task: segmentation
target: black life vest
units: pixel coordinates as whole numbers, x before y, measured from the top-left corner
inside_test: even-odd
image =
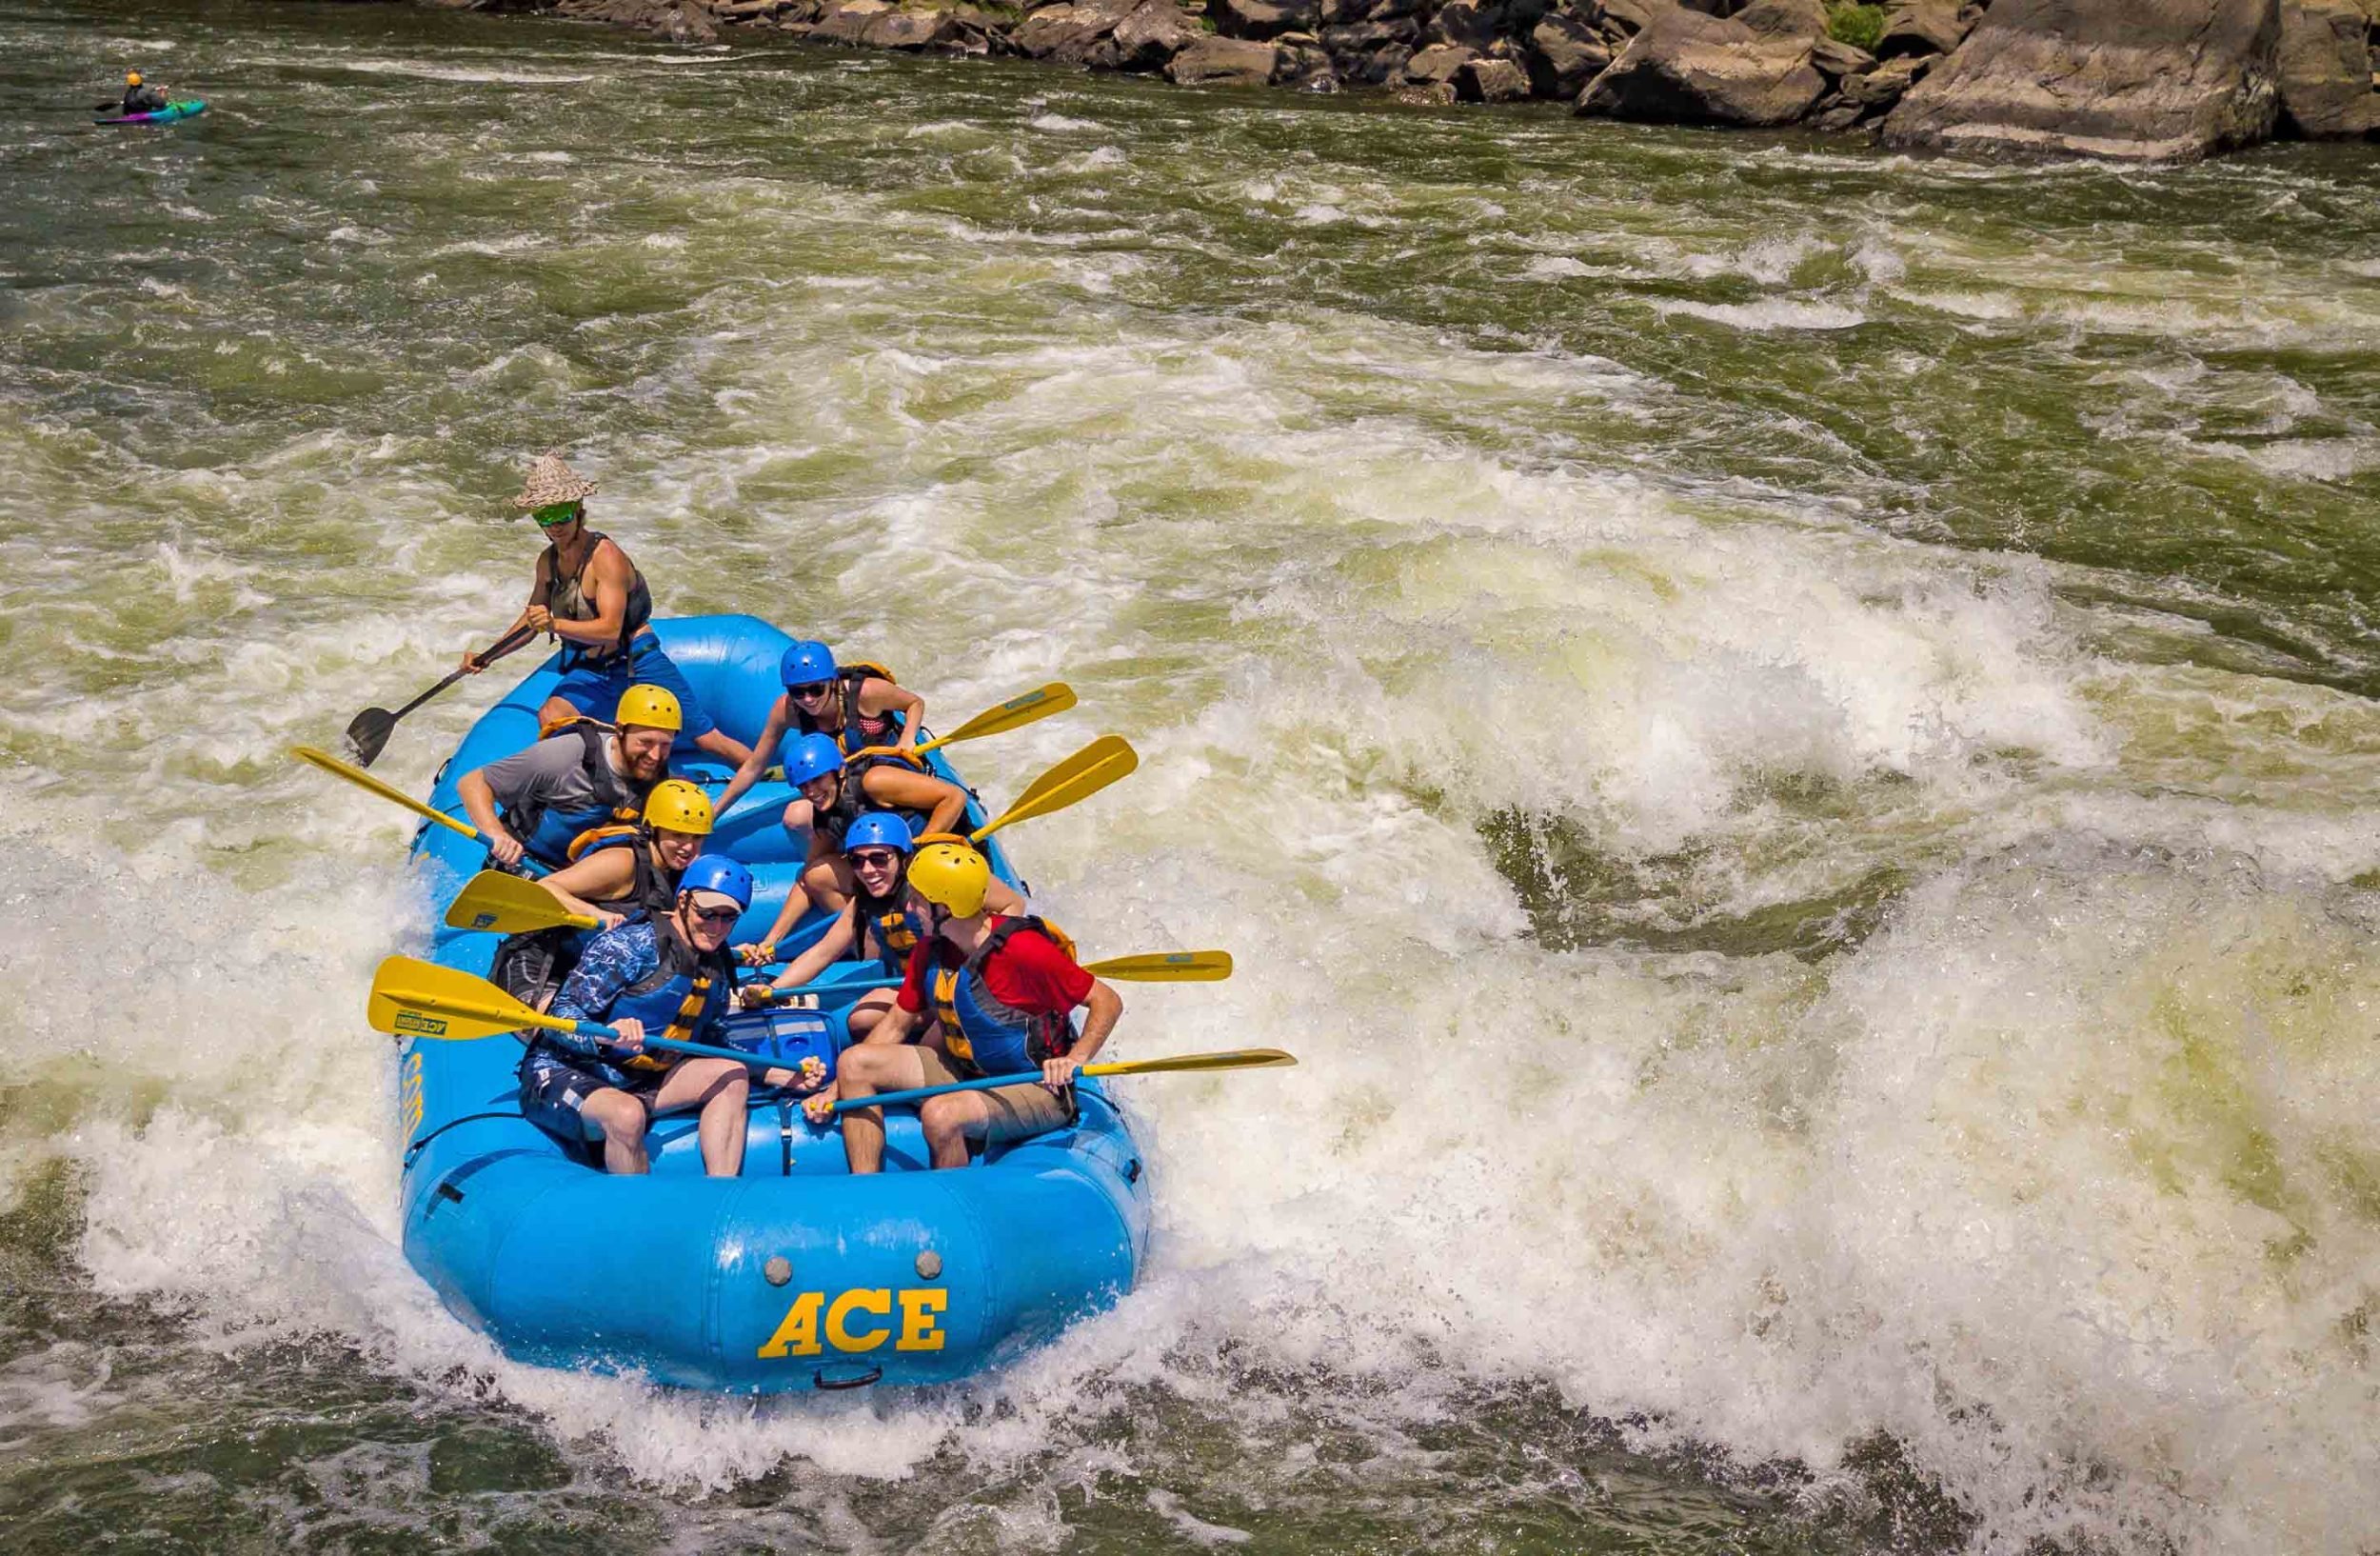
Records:
[[[610,822],[635,822],[642,814],[645,795],[613,769],[605,748],[606,729],[591,721],[581,720],[565,730],[583,742],[582,767],[594,792],[593,800],[567,810],[534,802],[516,809],[507,807],[503,818],[506,829],[522,842],[526,850],[550,865],[561,866],[572,859],[571,845],[585,831]]]
[[[585,946],[597,931],[558,926],[506,937],[498,947],[489,973],[489,979],[522,1001],[543,1011],[577,965]],[[631,847],[634,874],[625,893],[608,899],[589,899],[595,907],[632,917],[665,915],[675,905],[679,873],[667,870],[653,861],[649,834],[641,828],[597,828],[614,835],[582,851],[609,847]],[[582,845],[596,832],[580,839]]]
[[[545,604],[550,614],[563,620],[586,621],[597,619],[599,609],[586,594],[582,581],[597,551],[609,538],[605,533],[588,530],[586,537],[588,544],[579,569],[566,577],[561,571],[559,542],[549,544],[544,558],[547,578]],[[630,560],[631,582],[617,642],[605,648],[565,643],[562,666],[565,671],[579,664],[602,662],[625,651],[633,639],[650,621],[654,606],[645,578]]]
[[[889,898],[874,898],[860,888],[854,895],[855,925],[862,940],[855,949],[858,958],[864,958],[867,940],[872,936],[877,946],[879,965],[884,975],[898,978],[904,974],[910,952],[922,937],[922,921],[909,907],[905,886],[897,883]]]
[[[843,715],[840,727],[833,730],[824,730],[815,718],[789,701],[802,734],[828,732],[847,757],[871,746],[891,746],[900,739],[904,723],[899,714],[863,715],[860,706],[861,689],[869,678],[896,679],[888,668],[873,662],[856,661],[839,668],[836,678]]]

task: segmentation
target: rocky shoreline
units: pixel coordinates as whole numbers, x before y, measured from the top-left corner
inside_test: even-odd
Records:
[[[2079,155],[2139,160],[2188,160],[2280,137],[2380,140],[2372,47],[2380,32],[2380,0],[1896,0],[1881,5],[1822,0],[420,0],[449,9],[544,12],[625,26],[681,42],[712,42],[725,30],[757,30],[824,45],[967,56],[1011,55],[1092,70],[1160,75],[1179,85],[1386,90],[1413,104],[1569,101],[1577,114],[1657,124],[1806,128],[1874,137],[1891,146],[1974,153]]]

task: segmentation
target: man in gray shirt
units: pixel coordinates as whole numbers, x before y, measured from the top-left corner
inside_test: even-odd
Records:
[[[641,816],[649,789],[666,774],[668,758],[684,719],[678,698],[664,688],[638,684],[620,698],[613,730],[585,720],[515,754],[462,776],[457,791],[471,821],[487,837],[492,859],[509,868],[527,854],[555,868],[570,862],[569,845],[585,831],[616,822],[632,824]]]

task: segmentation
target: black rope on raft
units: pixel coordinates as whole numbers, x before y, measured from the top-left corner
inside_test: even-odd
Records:
[[[526,1115],[516,1109],[509,1111],[495,1111],[468,1114],[447,1121],[426,1134],[415,1140],[407,1147],[401,1163],[402,1168],[408,1169],[426,1147],[445,1132],[466,1123],[501,1119],[523,1119]]]

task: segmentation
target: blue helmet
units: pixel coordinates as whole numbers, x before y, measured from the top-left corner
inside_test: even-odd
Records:
[[[786,782],[797,788],[813,780],[828,773],[842,771],[846,765],[844,752],[833,737],[820,732],[804,736],[790,748],[784,762]]]
[[[804,640],[796,642],[786,649],[781,660],[781,681],[785,688],[829,682],[837,677],[837,665],[831,649],[823,642]]]
[[[679,885],[680,892],[704,891],[729,896],[740,908],[749,908],[755,884],[750,871],[744,865],[724,854],[704,854],[693,860],[684,870]]]
[[[860,815],[851,822],[844,834],[843,850],[848,852],[866,847],[889,848],[905,856],[912,852],[915,846],[908,824],[902,816],[891,811],[871,811]]]

